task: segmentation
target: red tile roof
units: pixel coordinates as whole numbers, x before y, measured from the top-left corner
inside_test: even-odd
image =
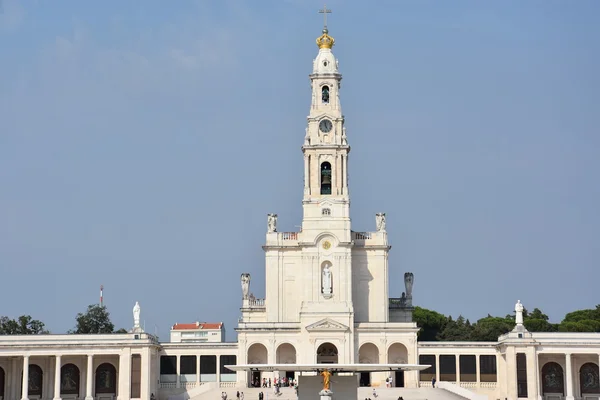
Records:
[[[210,329],[221,329],[223,324],[222,322],[216,323],[197,322],[193,323],[177,323],[171,327],[172,330],[183,330]]]

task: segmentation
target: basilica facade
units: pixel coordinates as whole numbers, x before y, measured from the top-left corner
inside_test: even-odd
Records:
[[[203,336],[200,324],[178,324],[179,331],[194,330],[179,333],[178,340],[162,344],[139,328],[139,305],[133,331],[129,334],[0,336],[0,400],[54,399],[89,400],[169,399],[200,398],[211,391],[248,386],[257,381],[279,377],[297,378],[294,364],[420,364],[431,366],[423,371],[359,373],[356,378],[360,386],[384,387],[391,377],[392,386],[412,388],[431,387],[434,378],[441,388],[469,399],[511,399],[552,400],[599,399],[600,333],[529,333],[517,317],[514,330],[492,342],[417,342],[418,328],[412,320],[414,274],[405,272],[405,291],[399,299],[389,297],[389,250],[385,213],[374,215],[374,231],[358,233],[351,228],[348,170],[350,147],[341,105],[341,76],[339,63],[333,53],[334,39],[325,28],[317,39],[318,53],[312,64],[310,107],[302,150],[304,155],[303,223],[299,232],[278,232],[276,214],[268,214],[265,253],[266,299],[255,298],[250,291],[252,277],[246,273],[241,274],[241,317],[236,328],[238,340],[233,343],[214,341],[197,342],[194,338]],[[233,372],[225,366],[237,364],[290,364],[285,370],[270,372]],[[222,327],[215,325],[215,336]]]

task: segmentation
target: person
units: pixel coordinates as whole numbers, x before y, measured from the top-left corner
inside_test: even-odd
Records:
[[[236,396],[237,399],[239,400],[240,398],[240,393],[241,392],[237,391]]]
[[[377,389],[373,388],[372,396],[375,398],[379,397],[378,396],[376,392],[376,390]]]
[[[432,388],[435,388],[436,380],[436,379],[434,376],[432,379]]]
[[[386,378],[385,382],[386,388],[389,388],[390,387],[389,382],[389,378],[390,377]]]
[[[258,398],[260,399],[258,400],[262,400],[264,399],[264,395],[263,392],[260,392]]]
[[[240,400],[244,400],[244,394],[242,391],[240,394]]]

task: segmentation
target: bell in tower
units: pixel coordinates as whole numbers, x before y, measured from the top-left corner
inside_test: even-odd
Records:
[[[320,194],[323,195],[330,195],[331,193],[331,164],[328,162],[323,162],[321,165],[321,187]]]

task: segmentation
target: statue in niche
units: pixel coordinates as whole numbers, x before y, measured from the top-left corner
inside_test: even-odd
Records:
[[[520,301],[521,300],[518,300],[515,306],[515,314],[516,312],[515,323],[518,325],[522,325],[523,323],[523,315],[524,307]]]
[[[241,276],[242,297],[243,300],[247,300],[249,297],[249,289],[250,281],[251,277],[249,273],[242,273]]]
[[[406,297],[408,298],[412,298],[412,291],[414,279],[414,274],[410,272],[408,272],[404,274],[404,280],[406,291]]]
[[[277,231],[277,214],[273,214],[271,213],[269,214],[268,215],[268,233],[278,232]]]
[[[376,230],[379,232],[385,232],[386,230],[386,214],[384,213],[377,213],[376,216]]]
[[[328,295],[332,293],[332,283],[331,272],[329,264],[326,264],[324,268],[323,267],[322,278],[322,293]]]
[[[137,303],[137,300],[133,308],[134,329],[136,331],[140,329],[140,318],[141,308],[138,301]]]

